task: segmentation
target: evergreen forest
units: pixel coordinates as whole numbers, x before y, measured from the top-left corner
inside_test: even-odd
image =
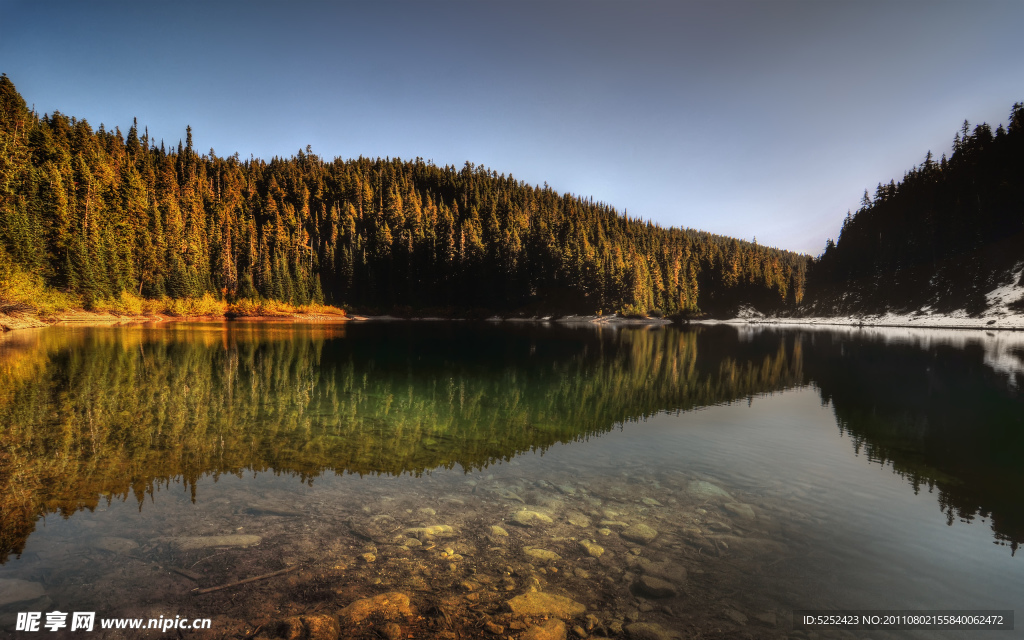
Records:
[[[905,174],[902,180],[878,185],[873,197],[865,190],[861,209],[848,215],[837,242],[827,241],[825,252],[812,263],[808,277],[808,314],[813,315],[926,310],[944,314],[961,309],[978,314],[990,304],[985,293],[1016,281],[1024,286],[1024,161],[1024,104],[1016,103],[1011,110],[1008,127],[998,126],[994,133],[988,123],[971,127],[967,120],[954,135],[951,155],[936,160],[929,150],[923,162]],[[1015,311],[1024,311],[1019,301]]]
[[[149,299],[215,297],[220,300],[278,300],[295,304],[324,303],[373,312],[430,312],[449,315],[482,312],[665,314],[683,316],[734,311],[741,302],[772,311],[801,303],[808,256],[690,229],[666,228],[624,215],[606,204],[533,185],[468,162],[462,168],[437,166],[421,159],[321,159],[308,146],[291,158],[251,159],[196,152],[190,127],[183,142],[169,148],[135,123],[124,133],[56,112],[41,115],[29,110],[9,78],[1,77],[0,90],[0,272],[16,270],[41,278],[47,288],[72,296],[88,309],[125,294]]]

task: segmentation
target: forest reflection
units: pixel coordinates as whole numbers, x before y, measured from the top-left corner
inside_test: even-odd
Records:
[[[831,402],[839,429],[850,437],[855,452],[880,465],[890,467],[917,491],[934,493],[948,524],[988,520],[997,543],[1008,545],[1013,553],[1024,540],[1024,500],[1020,497],[1024,479],[1024,335],[1009,333],[876,330],[859,332],[826,331],[804,336],[805,349],[804,368],[809,380],[817,386],[824,402]],[[771,330],[762,339],[777,340],[780,334]]]
[[[325,472],[368,474],[419,474],[440,468],[478,469],[523,453],[585,438],[662,411],[684,411],[802,384],[801,339],[792,336],[744,342],[733,331],[630,328],[502,327],[465,323],[323,326],[231,323],[109,328],[52,329],[5,340],[0,345],[0,554],[20,553],[39,516],[95,508],[101,501],[134,498],[141,509],[147,494],[168,483],[182,481],[193,490],[200,477],[258,471],[293,474],[306,483]]]
[[[234,322],[110,328],[69,328],[9,334],[0,341],[0,558],[20,552],[40,516],[94,508],[103,501],[135,499],[141,509],[147,494],[178,481],[193,491],[199,478],[269,471],[310,483],[322,473],[418,475],[442,468],[480,469],[521,454],[587,438],[661,412],[682,412],[812,383],[834,411],[838,429],[852,440],[852,452],[894,470],[916,491],[933,491],[948,522],[986,520],[998,542],[1016,548],[1024,538],[1024,504],[1018,493],[1024,482],[1024,365],[1024,347],[1001,335],[994,347],[980,334],[926,332],[924,340],[893,340],[888,334],[857,331],[737,330],[730,327],[604,328],[444,322],[315,326]]]

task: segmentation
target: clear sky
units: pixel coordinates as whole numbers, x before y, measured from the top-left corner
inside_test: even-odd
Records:
[[[320,157],[421,157],[442,165],[480,164],[529,182],[599,200],[665,226],[691,227],[817,255],[867,188],[899,178],[930,151],[947,154],[961,122],[1004,124],[1013,103],[1024,99],[1024,2],[844,1],[601,2],[596,0],[472,2],[421,0],[414,2],[48,2],[0,0],[0,68],[40,113],[61,112],[126,132],[135,116],[154,138],[176,145],[190,123],[197,150],[257,157],[290,156],[308,144]]]

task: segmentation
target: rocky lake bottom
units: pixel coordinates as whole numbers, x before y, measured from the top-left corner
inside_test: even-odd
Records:
[[[303,484],[297,477],[256,474],[200,482],[195,503],[181,485],[171,484],[152,494],[141,507],[130,500],[110,502],[66,520],[50,516],[19,560],[0,575],[38,586],[38,599],[7,604],[7,619],[17,610],[95,610],[100,617],[212,618],[211,629],[182,637],[334,640],[338,638],[509,638],[532,640],[567,638],[864,638],[853,633],[804,631],[793,627],[794,608],[845,608],[850,591],[833,572],[836,561],[813,536],[822,519],[795,510],[793,500],[808,490],[776,484],[756,494],[735,489],[706,474],[670,469],[645,469],[643,458],[614,460],[608,452],[576,466],[564,460],[572,444],[547,455],[528,455],[478,471],[440,470],[420,477],[334,475]],[[217,590],[211,589],[268,574],[264,579]],[[895,633],[875,632],[872,638],[905,637]],[[130,637],[121,630],[94,637]]]

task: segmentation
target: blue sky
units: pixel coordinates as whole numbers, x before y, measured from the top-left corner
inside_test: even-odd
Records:
[[[40,113],[56,111],[127,131],[134,116],[157,139],[176,145],[190,123],[198,150],[247,157],[289,156],[309,144],[320,157],[423,157],[441,165],[474,162],[525,181],[600,200],[661,225],[697,228],[817,255],[867,188],[899,178],[931,150],[940,157],[963,121],[1005,123],[1012,103],[1024,100],[1024,47],[1019,46],[1024,2],[605,2],[590,0],[535,2],[142,2],[27,2],[0,0],[0,68]]]

